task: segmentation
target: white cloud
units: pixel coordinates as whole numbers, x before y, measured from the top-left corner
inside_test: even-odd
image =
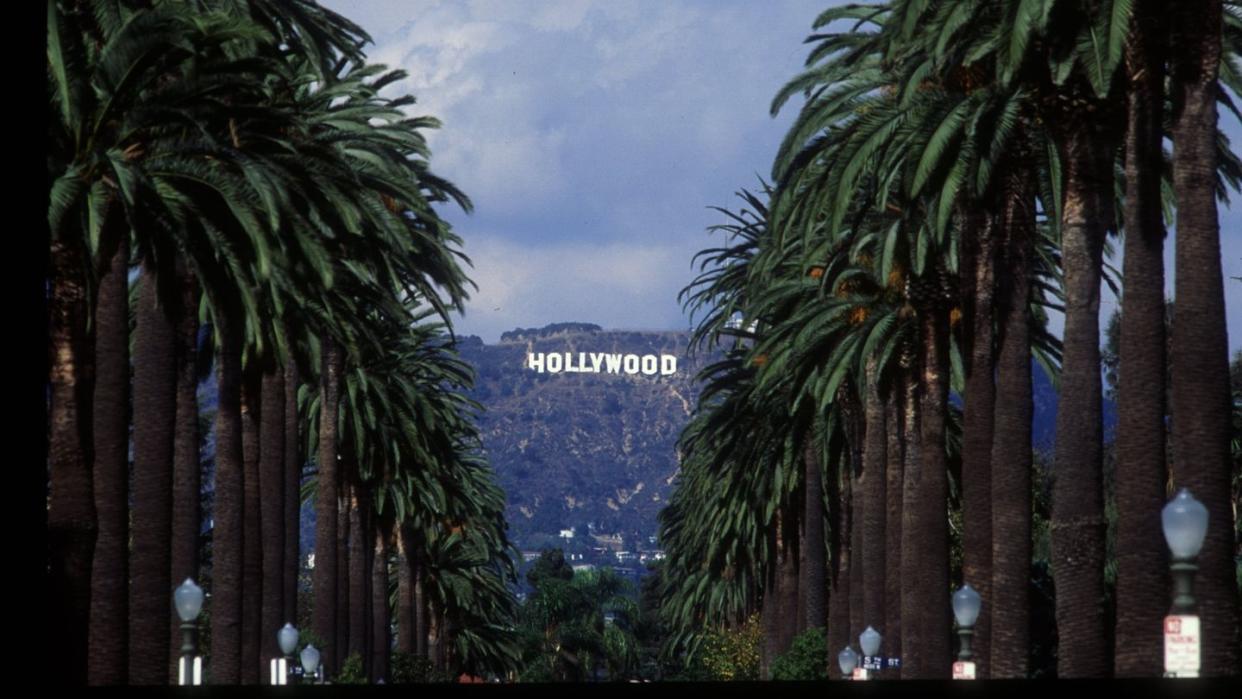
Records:
[[[481,335],[487,342],[495,342],[502,331],[563,321],[595,322],[613,328],[664,328],[681,326],[681,316],[675,294],[692,276],[688,261],[693,249],[684,244],[651,245],[616,242],[598,245],[587,242],[550,243],[535,245],[516,243],[500,236],[474,233],[467,242],[466,251],[475,264],[469,275],[479,284],[479,290],[472,295],[465,317],[453,323],[460,333]]]

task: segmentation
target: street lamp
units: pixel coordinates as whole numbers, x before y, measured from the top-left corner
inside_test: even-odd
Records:
[[[306,677],[311,678],[311,683],[318,683],[320,667],[320,652],[312,645],[308,645],[301,651],[300,658],[304,672]]]
[[[866,629],[859,637],[860,646],[863,653],[863,679],[870,679],[870,670],[880,670],[876,663],[877,658],[882,639],[881,635],[872,627],[868,626]]]
[[[958,658],[958,662],[954,663],[953,672],[954,679],[975,679],[975,665],[972,660],[971,640],[973,636],[973,627],[976,622],[981,609],[981,596],[967,583],[952,595],[952,608],[959,628],[960,648]]]
[[[838,655],[838,663],[844,679],[848,680],[852,678],[853,672],[857,664],[858,657],[851,647],[847,646]]]
[[[290,623],[286,623],[277,633],[277,638],[282,657],[272,659],[270,663],[271,685],[283,685],[288,684],[288,678],[293,672],[293,665],[290,661],[292,656],[296,649],[299,637],[297,629]]]
[[[1199,630],[1199,618],[1195,613],[1195,601],[1193,595],[1193,583],[1197,568],[1196,559],[1200,551],[1207,531],[1209,514],[1205,506],[1191,495],[1188,489],[1183,488],[1162,509],[1162,529],[1172,556],[1170,567],[1173,578],[1173,596],[1172,607],[1164,622],[1165,642],[1165,675],[1172,677],[1197,677],[1200,663]]]
[[[188,577],[174,592],[174,605],[182,622],[181,626],[183,642],[180,650],[181,656],[179,661],[178,682],[180,686],[201,685],[201,657],[197,656],[197,619],[201,611],[204,598],[203,590]]]

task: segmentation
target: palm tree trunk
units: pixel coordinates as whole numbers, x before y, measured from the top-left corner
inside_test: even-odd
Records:
[[[388,600],[388,545],[385,533],[391,528],[391,523],[382,521],[377,515],[373,524],[374,536],[374,545],[371,578],[372,638],[370,681],[374,684],[382,679],[386,684],[389,680],[389,654],[391,646],[390,630],[390,614]]]
[[[1017,167],[1005,170],[1007,195],[999,242],[1003,247],[1003,273],[999,279],[996,313],[999,320],[994,431],[991,456],[992,466],[992,645],[990,677],[1000,679],[1024,678],[1028,675],[1032,530],[1031,471],[1032,466],[1031,421],[1033,410],[1029,324],[1030,276],[1035,217],[1033,207],[1035,198],[1029,168]]]
[[[830,667],[836,668],[834,660],[837,653],[850,644],[849,623],[849,543],[851,538],[850,523],[851,477],[847,474],[850,466],[846,465],[839,470],[829,475],[828,482],[831,527],[829,533],[830,559],[829,578],[830,590],[828,598],[828,651]]]
[[[921,411],[918,362],[912,348],[907,348],[902,365],[903,439],[904,443],[902,492],[901,559],[901,661],[903,678],[920,678],[926,655],[924,644],[925,629],[919,620],[926,602],[922,597],[916,572],[921,564],[918,548],[923,543],[919,535],[920,521],[918,515],[922,468],[920,431]]]
[[[134,347],[134,396],[133,549],[131,563],[129,650],[129,684],[161,684],[167,682],[170,648],[165,642],[165,633],[171,623],[171,530],[175,417],[177,401],[177,328],[167,302],[162,299],[154,268],[147,264],[140,277]]]
[[[324,645],[323,658],[332,664],[330,670],[334,673],[339,670],[339,649],[337,643],[338,514],[337,471],[337,418],[339,406],[342,359],[339,346],[331,338],[324,336],[322,344],[322,369],[320,379],[320,420],[318,436],[315,542],[315,564],[312,572],[314,631]]]
[[[1175,267],[1175,313],[1172,343],[1172,411],[1173,473],[1178,487],[1186,487],[1208,508],[1210,525],[1199,558],[1195,594],[1202,623],[1203,654],[1201,672],[1204,676],[1236,675],[1239,671],[1239,603],[1234,561],[1236,536],[1230,497],[1230,460],[1231,402],[1219,225],[1215,195],[1218,73],[1221,58],[1222,6],[1221,0],[1199,0],[1176,5],[1173,98],[1177,107],[1173,130],[1174,153],[1173,176],[1177,200]]]
[[[244,368],[242,390],[242,420],[244,480],[243,501],[243,585],[242,596],[243,610],[241,683],[246,684],[258,684],[262,679],[265,668],[261,668],[261,648],[263,579],[259,473],[262,393],[260,376],[256,366],[252,364]]]
[[[968,331],[964,333],[965,401],[963,411],[961,485],[963,528],[963,580],[976,589],[984,600],[991,599],[992,520],[991,461],[995,395],[994,390],[995,356],[993,346],[995,244],[991,221],[979,214],[967,214],[962,234],[964,249],[961,258],[970,260],[971,276],[963,275],[963,320]],[[972,645],[979,678],[989,678],[990,658],[989,652],[991,605],[984,605],[975,625]]]
[[[201,475],[197,396],[198,378],[198,322],[199,290],[196,278],[183,262],[177,263],[182,295],[178,313],[176,368],[177,378],[176,420],[173,465],[173,494],[170,583],[175,587],[188,578],[201,582],[199,570],[199,544],[201,528]],[[170,614],[168,648],[180,649],[181,640],[180,617]],[[175,682],[177,677],[178,653],[169,653],[169,682]]]
[[[1104,591],[1105,526],[1102,484],[1102,422],[1099,317],[1101,255],[1106,228],[1111,224],[1112,150],[1102,129],[1084,118],[1077,118],[1062,141],[1062,161],[1066,172],[1062,227],[1062,256],[1066,302],[1061,388],[1056,424],[1056,450],[1052,536],[1052,565],[1055,575],[1059,678],[1107,677],[1111,668],[1103,605]]]
[[[361,485],[356,481],[351,480],[348,488],[349,516],[349,537],[348,541],[349,555],[349,626],[348,655],[358,654],[367,665],[367,590],[366,585],[368,574],[366,550],[370,546],[366,534],[364,504],[365,496]]]
[[[774,555],[774,562],[768,572],[764,587],[761,611],[762,644],[760,659],[760,679],[771,680],[771,666],[778,653],[777,646],[780,633],[781,597],[779,588],[782,581],[780,571],[780,550],[781,545],[780,526],[780,513],[779,508],[774,516],[768,539],[770,548]]]
[[[347,458],[337,464],[342,469],[339,473],[337,515],[337,554],[338,566],[336,587],[337,591],[336,618],[337,666],[342,668],[348,653],[350,638],[350,563],[351,553],[348,545],[351,533],[351,524],[349,498],[350,487],[345,479],[351,460]],[[347,439],[342,445],[342,450],[348,456],[349,446]]]
[[[408,529],[404,524],[396,524],[394,534],[396,549],[396,565],[398,580],[397,609],[397,620],[398,626],[397,651],[403,654],[411,654],[415,653],[414,631],[415,627],[414,610],[414,592],[412,578],[413,558],[410,551]]]
[[[412,558],[414,566],[412,570],[413,586],[414,625],[415,655],[424,658],[428,658],[429,654],[430,624],[426,578],[428,573],[424,558],[421,552],[415,547]]]
[[[298,579],[301,567],[300,531],[301,527],[301,480],[302,464],[297,395],[300,379],[296,360],[291,355],[283,370],[284,410],[283,492],[284,496],[283,514],[284,530],[283,574],[283,618],[297,625],[298,621]],[[286,341],[293,339],[286,330]]]
[[[902,645],[901,573],[902,539],[902,498],[904,462],[903,421],[900,387],[895,381],[889,392],[885,414],[887,442],[886,489],[886,568],[885,625],[884,644],[886,656],[900,656]],[[885,670],[885,678],[900,679],[900,667]]]
[[[240,304],[223,305],[229,300],[219,299],[215,321],[219,345],[216,359],[218,366],[218,404],[215,429],[215,489],[213,509],[211,604],[211,680],[217,684],[238,684],[241,680],[243,552],[243,478],[241,395],[241,360],[243,336],[240,320]]]
[[[778,568],[781,579],[778,589],[781,599],[780,607],[781,613],[778,623],[779,634],[776,648],[778,657],[789,650],[800,626],[799,603],[800,596],[799,585],[799,567],[798,532],[795,505],[791,504],[783,510],[784,520],[782,528],[783,540],[778,549]]]
[[[920,331],[922,350],[920,437],[920,472],[916,474],[918,494],[915,507],[918,524],[914,527],[917,568],[905,572],[915,576],[921,600],[921,613],[915,620],[920,625],[924,654],[913,678],[944,679],[950,675],[950,610],[944,599],[949,587],[949,541],[947,516],[948,490],[945,442],[949,373],[947,312],[937,307],[921,314]]]
[[[865,574],[866,542],[864,537],[866,522],[866,473],[860,469],[855,470],[851,490],[851,517],[850,546],[851,550],[849,574],[850,581],[849,596],[849,641],[858,652],[858,636],[865,629],[866,621],[865,611],[866,583]]]
[[[805,516],[806,494],[806,488],[802,486],[798,501],[799,509],[803,514],[798,523],[797,530],[798,541],[796,567],[797,572],[795,610],[794,620],[795,628],[794,635],[796,636],[804,632],[807,627],[807,595],[809,588],[806,578],[808,574],[806,536],[807,522]]]
[[[126,684],[128,643],[129,469],[129,385],[130,380],[128,279],[129,239],[127,226],[113,226],[114,251],[100,275],[94,315],[96,377],[93,400],[94,463],[93,468],[95,510],[98,521],[98,530],[90,573],[89,683],[93,685]]]
[[[429,629],[428,634],[428,654],[436,670],[444,671],[447,669],[445,661],[444,624],[443,615],[438,604],[433,600],[428,599],[428,608]]]
[[[805,438],[804,456],[805,482],[804,555],[804,576],[799,589],[805,588],[805,612],[804,623],[806,629],[823,628],[827,622],[825,605],[826,583],[826,554],[824,538],[824,507],[823,474],[814,432],[812,430]]]
[[[1163,639],[1151,630],[1159,627],[1169,599],[1166,549],[1157,513],[1164,504],[1167,475],[1165,460],[1165,404],[1166,354],[1163,251],[1164,230],[1161,200],[1163,83],[1164,75],[1159,36],[1165,26],[1154,1],[1139,1],[1126,50],[1127,91],[1127,126],[1125,142],[1125,242],[1123,268],[1125,285],[1121,318],[1115,482],[1118,519],[1115,548],[1117,567],[1116,592],[1117,607],[1114,670],[1119,677],[1160,676],[1163,663]]]
[[[91,428],[91,408],[93,361],[88,326],[84,254],[79,243],[65,239],[58,231],[53,231],[49,262],[50,291],[49,306],[49,484],[47,545],[52,616],[50,626],[58,631],[46,656],[62,658],[61,672],[54,673],[56,682],[66,685],[85,685],[87,677],[92,561],[97,529],[92,479]]]
[[[284,370],[269,358],[264,367],[261,390],[260,460],[259,467],[262,582],[260,616],[262,622],[260,630],[260,661],[265,665],[272,658],[281,656],[276,634],[286,621],[296,623],[296,619],[285,617],[284,593],[285,543],[285,495],[284,491],[286,463],[284,451],[286,442]]]
[[[854,629],[857,634],[869,626],[885,634],[887,581],[886,568],[888,549],[886,532],[887,524],[887,446],[885,406],[881,396],[878,370],[874,359],[869,359],[867,364],[864,408],[866,429],[864,460],[862,537],[863,615],[861,624]]]

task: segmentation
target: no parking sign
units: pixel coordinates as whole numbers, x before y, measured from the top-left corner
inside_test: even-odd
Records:
[[[1169,677],[1198,677],[1200,666],[1200,620],[1198,616],[1190,615],[1171,615],[1164,618],[1165,660],[1165,675]]]

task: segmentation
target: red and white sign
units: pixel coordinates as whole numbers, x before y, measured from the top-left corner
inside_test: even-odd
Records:
[[[958,661],[953,664],[953,671],[952,678],[955,680],[976,680],[976,664],[971,661]]]
[[[856,667],[853,671],[852,678],[854,680],[868,680],[868,671],[864,668],[860,667]]]
[[[1169,615],[1164,620],[1165,674],[1172,677],[1198,677],[1200,666],[1200,620],[1198,616],[1190,615]]]

